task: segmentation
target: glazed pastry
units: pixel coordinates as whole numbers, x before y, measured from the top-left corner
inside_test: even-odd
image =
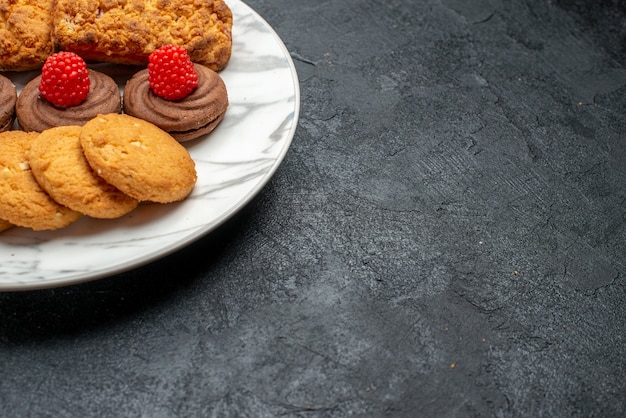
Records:
[[[202,65],[193,64],[198,76],[198,87],[187,96],[178,100],[168,100],[158,96],[152,91],[149,81],[149,70],[145,69],[134,75],[126,84],[124,91],[124,112],[128,114],[151,122],[167,132],[180,142],[192,140],[210,132],[221,122],[228,107],[228,100],[226,87],[222,79],[217,73]]]
[[[23,89],[18,98],[16,107],[17,119],[22,130],[40,132],[56,126],[76,125],[81,126],[100,113],[119,113],[121,109],[121,98],[117,83],[110,77],[102,73],[89,69],[90,84],[89,91],[86,99],[78,105],[62,108],[54,105],[46,100],[41,98],[39,92],[40,76],[30,81]]]
[[[17,96],[16,88],[8,78],[0,75],[0,92],[3,97],[0,101],[0,132],[2,132],[11,129],[15,118],[15,107]]]

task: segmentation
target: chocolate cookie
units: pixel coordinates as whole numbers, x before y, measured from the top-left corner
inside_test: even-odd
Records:
[[[167,132],[180,142],[189,141],[212,131],[222,120],[229,104],[226,87],[222,79],[217,73],[202,65],[194,64],[198,77],[198,87],[189,95],[183,99],[174,101],[164,99],[158,96],[151,90],[148,79],[149,75],[148,68],[137,73],[125,84],[123,105],[125,113],[151,122]]]
[[[39,97],[39,85],[41,76],[34,78],[24,87],[17,100],[16,111],[19,124],[22,129],[28,132],[32,131],[41,132],[52,127],[73,125],[79,127],[100,113],[119,113],[121,109],[121,98],[118,85],[112,78],[105,74],[89,69],[90,87],[89,93],[85,101],[78,105],[65,108],[60,108]]]
[[[3,97],[0,101],[0,132],[2,132],[11,129],[12,126],[15,119],[15,108],[17,97],[16,89],[12,82],[6,77],[0,75],[0,93]]]

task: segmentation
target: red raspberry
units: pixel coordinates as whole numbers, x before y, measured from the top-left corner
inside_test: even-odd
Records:
[[[156,95],[168,100],[178,100],[183,98],[190,94],[198,85],[198,77],[190,58],[185,49],[179,46],[171,45],[166,45],[157,49],[150,54],[148,67],[149,73],[149,83],[151,88]]]
[[[83,102],[89,93],[90,83],[87,67],[83,59],[75,53],[67,52],[60,52],[54,54],[47,58],[42,69],[41,80],[39,86],[39,95],[56,106],[63,108],[77,105]]]

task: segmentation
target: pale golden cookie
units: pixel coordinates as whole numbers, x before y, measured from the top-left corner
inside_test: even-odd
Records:
[[[109,114],[98,116],[84,125],[81,130],[80,140],[86,159],[99,176],[125,193],[139,200],[166,203],[182,200],[189,195],[195,185],[197,178],[194,162],[185,147],[163,130],[148,122],[125,114]]]
[[[136,208],[139,202],[123,193],[100,177],[96,175],[84,157],[79,138],[81,130],[80,126],[64,126],[47,129],[32,141],[28,156],[33,175],[42,188],[56,201],[76,211],[95,218],[116,218],[124,215]]]
[[[28,163],[27,154],[29,147],[38,134],[19,131],[7,131],[0,134],[0,218],[5,220],[15,225],[40,230],[52,230],[64,227],[79,219],[81,214],[57,203],[41,188],[33,176]]]

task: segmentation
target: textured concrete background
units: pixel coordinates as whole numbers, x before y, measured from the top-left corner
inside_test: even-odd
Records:
[[[623,1],[545,0],[249,0],[250,4],[275,28],[295,60],[302,90],[301,121],[292,147],[276,176],[249,206],[217,232],[169,258],[128,273],[84,285],[35,292],[0,294],[0,417],[131,416],[162,417],[201,416],[623,416],[626,409],[626,11]]]

